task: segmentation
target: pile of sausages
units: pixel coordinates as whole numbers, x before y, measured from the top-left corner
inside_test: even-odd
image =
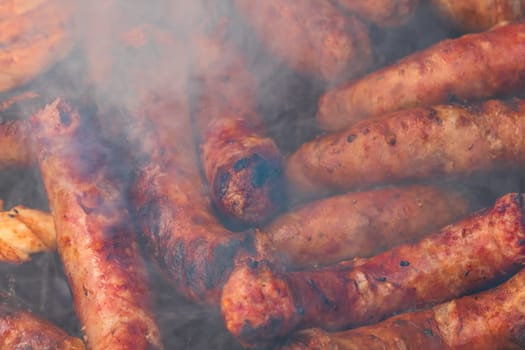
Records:
[[[160,19],[143,18],[140,11],[127,9],[121,0],[75,5],[83,15],[74,34],[85,61],[81,76],[74,77],[89,92],[68,91],[23,95],[15,103],[39,96],[43,102],[30,117],[0,124],[0,166],[38,166],[49,202],[50,215],[19,207],[6,214],[0,233],[0,259],[21,264],[31,253],[57,248],[82,329],[83,342],[13,305],[15,300],[0,293],[0,348],[114,349],[163,349],[162,335],[152,308],[155,286],[150,284],[145,259],[153,261],[178,295],[221,313],[226,328],[242,346],[284,349],[494,349],[525,348],[525,334],[525,195],[517,191],[490,196],[464,184],[476,177],[478,182],[503,174],[520,174],[525,161],[525,53],[525,1],[364,0],[172,1],[156,0],[147,5],[162,8]],[[290,151],[279,148],[260,105],[260,79],[237,33],[238,27],[250,32],[259,48],[290,72],[315,82],[324,90],[317,102],[318,135]],[[377,48],[371,38],[371,30],[389,31],[409,24],[427,6],[459,34],[379,68]],[[9,255],[1,249],[16,249],[22,253]],[[100,22],[108,25],[102,36]]]

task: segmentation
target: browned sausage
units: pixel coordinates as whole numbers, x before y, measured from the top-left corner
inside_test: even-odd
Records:
[[[375,184],[427,179],[444,176],[455,177],[464,177],[472,174],[494,170],[510,170],[525,164],[525,143],[522,136],[525,132],[525,100],[514,99],[508,102],[493,100],[472,106],[444,105],[418,108],[391,113],[382,117],[363,121],[346,130],[319,138],[302,146],[287,162],[287,176],[290,185],[298,196],[315,197],[336,191],[370,187]]]
[[[366,26],[359,20],[352,16],[345,18],[329,1],[321,0],[305,0],[301,1],[287,0],[275,0],[255,2],[248,0],[234,0],[237,7],[254,29],[260,39],[271,53],[288,64],[293,69],[301,73],[332,83],[346,80],[364,73],[371,62],[371,50]]]
[[[28,311],[24,310],[16,305],[16,301],[4,292],[0,292],[0,349],[16,349],[47,350],[49,349],[60,350],[85,350],[84,344],[80,339],[69,336],[66,332],[45,320],[39,318]]]
[[[514,91],[525,86],[525,23],[518,23],[499,27],[485,33],[465,35],[457,39],[445,40],[423,51],[410,55],[394,64],[368,75],[363,78],[327,92],[320,99],[318,108],[317,119],[321,127],[326,130],[338,130],[349,126],[365,118],[378,116],[385,113],[422,105],[444,103],[451,99],[479,99]]]
[[[364,192],[349,193],[324,199],[307,204],[296,210],[284,214],[262,229],[257,236],[257,243],[265,242],[267,246],[265,250],[274,254],[289,268],[296,269],[309,268],[332,264],[342,260],[357,257],[367,257],[387,249],[397,244],[421,238],[429,232],[444,226],[468,214],[471,208],[466,193],[427,186],[413,186],[380,189]]]
[[[281,273],[264,262],[253,261],[237,267],[224,287],[221,302],[222,313],[228,330],[245,344],[267,341],[300,328],[319,327],[330,330],[338,330],[376,322],[396,312],[442,302],[485,287],[517,271],[525,261],[525,220],[524,194],[508,194],[497,200],[493,208],[479,212],[428,237],[416,243],[401,245],[372,258],[357,260],[334,267],[311,271]]]
[[[354,13],[360,16],[364,19],[386,27],[396,26],[404,24],[412,16],[419,4],[419,0],[339,0],[335,0],[337,4],[349,12]]]
[[[278,212],[284,202],[283,194],[284,189],[282,156],[273,140],[265,135],[261,119],[255,111],[254,95],[256,82],[247,68],[241,53],[222,39],[203,35],[193,38],[194,59],[192,60],[195,80],[199,82],[194,95],[194,116],[200,141],[201,159],[213,203],[222,215],[232,223],[243,225],[253,225],[265,223]]]
[[[104,145],[98,136],[99,127],[94,121],[95,117],[84,111],[82,115],[65,101],[57,99],[32,117],[31,123],[37,146],[39,164],[56,228],[58,250],[72,292],[76,310],[90,349],[162,349],[159,331],[151,312],[149,291],[145,266],[134,238],[134,230],[123,196],[125,189],[110,167],[114,160],[108,147]]]
[[[396,350],[400,349],[413,350],[427,349],[432,350],[451,350],[470,349],[483,350],[506,349],[523,349],[525,345],[524,333],[525,325],[525,269],[503,284],[491,290],[445,303],[428,310],[403,314],[374,325],[337,333],[328,333],[316,328],[300,332],[292,337],[284,346],[277,347],[281,350],[335,349],[342,350]]]
[[[521,0],[465,0],[461,1],[445,0],[432,0],[431,3],[434,8],[438,10],[439,14],[456,26],[465,31],[473,32],[486,30],[502,22],[521,20],[525,15],[525,1]]]

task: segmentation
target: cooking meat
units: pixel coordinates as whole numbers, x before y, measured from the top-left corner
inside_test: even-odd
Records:
[[[194,54],[193,62],[194,79],[199,82],[195,88],[193,113],[200,142],[200,155],[213,204],[228,221],[241,225],[254,225],[266,222],[278,212],[285,200],[282,196],[284,189],[282,158],[280,152],[272,139],[265,135],[261,119],[255,111],[254,97],[256,84],[253,76],[248,70],[241,54],[238,50],[221,39],[203,35],[199,37],[195,36],[192,41]]]
[[[256,2],[248,0],[234,0],[237,8],[254,29],[260,39],[266,46],[268,50],[295,70],[299,72],[330,83],[346,80],[364,73],[371,62],[371,50],[366,26],[358,19],[352,16],[345,18],[329,1],[321,0],[305,0],[301,1],[287,0],[276,0]]]
[[[421,238],[430,231],[440,228],[467,215],[471,208],[467,194],[463,192],[429,186],[414,185],[405,187],[380,189],[363,192],[357,192],[331,197],[307,204],[296,210],[291,211],[279,217],[257,233],[257,244],[264,242],[267,246],[264,250],[276,255],[288,267],[294,269],[302,269],[332,264],[342,260],[357,257],[367,257],[389,248],[397,244]]]
[[[492,208],[478,212],[463,220],[451,225],[416,243],[399,245],[379,255],[366,259],[359,259],[325,269],[287,273],[280,272],[263,261],[250,261],[237,267],[224,287],[221,302],[221,309],[227,329],[245,345],[268,341],[300,328],[319,327],[330,330],[338,330],[377,322],[394,313],[409,309],[419,308],[448,300],[486,287],[517,271],[524,264],[525,221],[524,194],[508,194],[498,199]]]
[[[364,19],[373,22],[378,25],[387,27],[396,26],[403,24],[412,16],[419,4],[419,0],[346,0],[335,0],[336,3],[349,12],[354,13],[360,16]]]
[[[70,2],[58,0],[47,0],[37,7],[20,15],[13,15],[0,21],[0,45],[7,46],[19,42],[28,42],[41,36],[61,30],[62,27],[70,25],[72,12],[72,6]],[[0,18],[2,9],[0,4]],[[14,1],[5,1],[9,3]]]
[[[53,349],[56,350],[85,350],[84,343],[79,339],[70,336],[61,329],[50,323],[37,317],[28,311],[24,310],[16,305],[18,301],[4,292],[0,292],[0,349],[20,349],[43,350]]]
[[[399,349],[416,350],[423,349],[448,350],[471,349],[483,350],[506,349],[522,349],[525,345],[523,337],[525,309],[525,270],[522,270],[503,284],[491,290],[442,304],[427,310],[408,313],[393,317],[379,324],[337,333],[328,333],[318,329],[305,330],[295,335],[280,348],[280,350],[334,349],[343,350],[395,350]]]
[[[51,215],[42,211],[34,209],[30,209],[23,206],[17,206],[8,211],[0,212],[0,261],[12,263],[22,263],[30,260],[30,255],[41,252],[54,250],[56,247],[56,237],[53,219]]]
[[[14,166],[19,167],[26,167],[34,163],[34,155],[32,150],[32,146],[30,128],[25,121],[5,121],[0,124],[0,168],[5,168]]]
[[[45,0],[4,0],[0,2],[0,20],[7,19],[22,15],[35,9],[46,2]],[[53,2],[56,0],[47,0],[47,1]]]
[[[413,180],[421,180],[443,177],[466,177],[472,174],[496,170],[509,171],[522,166],[525,162],[525,144],[522,136],[525,132],[525,100],[515,99],[506,102],[495,100],[473,105],[441,105],[430,107],[423,107],[395,112],[382,117],[363,121],[346,130],[321,137],[305,144],[288,159],[286,170],[288,180],[293,192],[299,196],[314,197],[337,191],[368,187],[379,184]]]
[[[134,235],[133,227],[123,195],[125,187],[110,166],[114,161],[109,149],[98,137],[99,128],[91,111],[85,110],[81,113],[62,100],[57,99],[32,117],[31,123],[38,150],[38,160],[52,213],[55,221],[58,249],[87,342],[89,349],[162,349],[160,334],[150,309],[150,300],[147,275]]]
[[[392,65],[370,74],[358,80],[326,92],[319,101],[317,119],[321,127],[326,130],[339,130],[352,125],[365,118],[378,116],[386,113],[418,106],[442,103],[453,100],[481,99],[518,90],[525,87],[525,22],[502,26],[480,34],[468,34],[456,39],[447,39],[425,50],[410,55]]]
[[[41,19],[42,13],[37,13],[28,12],[24,14],[28,18],[10,19],[0,25],[5,31],[0,37],[10,44],[0,47],[0,61],[2,65],[2,74],[0,74],[0,91],[3,92],[24,84],[47,70],[58,61],[62,60],[70,51],[75,43],[75,37],[72,26],[72,17],[75,3],[66,1],[57,6],[52,3],[43,5],[45,9],[44,13],[49,15]],[[13,32],[19,31],[19,35],[15,37]]]
[[[454,25],[466,31],[481,31],[489,29],[495,25],[504,22],[521,20],[525,15],[525,1],[521,0],[468,0],[464,1],[442,0],[432,0],[431,4],[439,13],[443,17],[449,21]]]

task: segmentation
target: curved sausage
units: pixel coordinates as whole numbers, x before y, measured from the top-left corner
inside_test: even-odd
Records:
[[[525,270],[522,270],[508,281],[497,287],[488,291],[448,302],[423,311],[412,312],[393,317],[376,325],[335,333],[328,333],[318,328],[299,332],[277,349],[284,350],[332,349],[345,350],[396,350],[400,349],[415,350],[423,349],[448,350],[473,349],[483,350],[504,349],[522,349],[525,345],[523,334],[525,325]]]
[[[255,3],[249,0],[236,0],[235,4],[241,13],[247,20],[271,53],[288,64],[293,69],[299,72],[330,83],[340,82],[362,74],[366,71],[371,61],[371,51],[367,28],[360,20],[352,16],[345,18],[329,1],[321,0],[305,0],[301,1],[285,0],[273,0]]]
[[[250,261],[234,270],[224,287],[221,302],[221,309],[227,329],[244,344],[265,342],[300,328],[319,327],[330,330],[338,330],[377,322],[397,312],[442,302],[488,286],[516,272],[524,264],[525,239],[524,194],[508,194],[498,199],[492,208],[476,213],[461,221],[451,225],[416,243],[400,245],[374,257],[352,261],[334,267],[317,270],[286,273],[281,273],[264,262]]]
[[[419,4],[419,0],[339,0],[335,0],[336,3],[349,12],[357,14],[362,18],[384,27],[390,27],[402,25],[408,21],[414,13]]]
[[[328,265],[357,257],[367,257],[385,250],[397,244],[415,240],[468,214],[472,208],[467,193],[449,189],[443,189],[431,186],[414,185],[412,186],[385,188],[362,192],[349,193],[312,202],[282,215],[260,230],[257,234],[257,244],[265,243],[266,248],[257,250],[272,252],[288,269],[304,269]]]
[[[31,313],[16,306],[16,302],[13,298],[0,291],[0,349],[21,349],[44,350],[52,349],[57,350],[85,350],[84,343],[80,339],[69,336],[66,332],[45,320],[39,318]]]
[[[58,249],[73,296],[75,307],[90,349],[162,349],[159,331],[152,314],[146,269],[135,240],[133,227],[123,195],[125,189],[110,166],[114,160],[109,148],[98,137],[98,126],[88,111],[79,112],[63,100],[57,99],[32,117],[31,122],[37,148],[39,165],[55,223]]]
[[[213,204],[228,221],[238,226],[263,224],[277,214],[284,204],[283,159],[273,139],[265,135],[261,119],[255,111],[254,95],[256,82],[247,68],[241,53],[223,40],[206,36],[195,36],[192,41],[194,54],[193,64],[194,78],[198,82],[195,88],[193,113],[200,143],[200,156]]]
[[[459,38],[445,40],[425,50],[412,54],[392,65],[370,74],[358,80],[326,92],[319,101],[317,120],[323,130],[339,130],[352,125],[365,118],[374,117],[390,112],[425,105],[444,103],[452,99],[466,100],[487,98],[492,96],[516,91],[525,86],[525,23],[517,23],[499,27],[487,32],[465,35]]]
[[[291,191],[299,197],[315,197],[338,191],[365,188],[379,184],[428,179],[439,177],[463,178],[473,174],[516,169],[525,163],[525,143],[521,136],[525,131],[525,100],[515,99],[507,102],[492,100],[479,104],[467,106],[453,105],[442,105],[399,111],[381,117],[363,121],[346,130],[321,137],[305,144],[288,159],[286,173]]]
[[[472,32],[477,32],[487,30],[496,25],[503,22],[521,20],[525,15],[525,1],[521,0],[465,0],[461,1],[445,0],[433,0],[430,2],[443,18],[465,31]]]

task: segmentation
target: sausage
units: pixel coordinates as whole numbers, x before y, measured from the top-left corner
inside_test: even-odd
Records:
[[[17,42],[26,42],[38,37],[44,33],[52,33],[59,30],[64,26],[68,26],[71,20],[72,10],[72,6],[70,3],[58,0],[48,0],[37,7],[20,15],[14,15],[4,20],[0,21],[0,44],[4,47]],[[1,16],[1,5],[0,6],[0,18]]]
[[[460,178],[474,174],[498,170],[511,170],[521,166],[525,160],[525,144],[521,136],[525,129],[525,100],[515,99],[506,102],[494,100],[468,106],[454,105],[441,105],[430,107],[423,107],[391,113],[379,118],[365,120],[346,130],[322,137],[305,144],[287,160],[286,173],[292,192],[298,196],[313,197],[336,191],[366,188],[377,184],[426,179],[446,176]]]
[[[219,302],[223,284],[232,270],[236,260],[245,255],[255,255],[253,231],[235,233],[224,228],[213,212],[209,196],[199,173],[197,154],[194,150],[187,102],[178,91],[163,95],[153,94],[158,97],[146,98],[142,104],[143,110],[132,113],[126,129],[128,137],[134,148],[134,165],[137,175],[133,185],[131,196],[132,205],[140,230],[152,256],[178,293],[190,300],[217,306]],[[176,122],[172,119],[173,111],[176,111]]]
[[[402,349],[413,350],[426,349],[444,350],[475,349],[482,350],[505,349],[522,349],[525,345],[524,337],[525,295],[525,270],[521,270],[508,281],[491,290],[438,305],[428,310],[412,312],[393,317],[376,325],[335,333],[328,333],[318,329],[304,330],[293,336],[282,346],[278,346],[280,350],[334,349],[345,350],[393,350]]]
[[[371,51],[367,28],[360,20],[352,16],[345,18],[330,2],[322,0],[306,0],[302,1],[284,0],[274,0],[255,3],[249,0],[235,0],[235,4],[239,11],[254,29],[258,37],[268,50],[294,70],[301,73],[333,84],[363,74],[367,69],[371,61]]]
[[[328,268],[310,271],[282,273],[264,261],[250,261],[237,267],[224,287],[221,302],[221,309],[227,329],[245,345],[268,341],[301,328],[322,327],[329,330],[338,330],[377,322],[394,313],[413,308],[418,308],[442,302],[486,287],[516,272],[524,262],[525,241],[524,214],[524,194],[512,193],[499,198],[492,208],[478,212],[461,221],[451,225],[416,243],[397,246],[379,255],[366,259],[359,259]]]
[[[316,118],[323,130],[339,130],[352,125],[365,118],[378,116],[386,113],[418,106],[445,103],[451,100],[461,100],[480,99],[516,91],[525,86],[525,42],[525,23],[517,23],[498,27],[490,31],[477,34],[468,34],[456,39],[448,39],[440,42],[423,51],[412,54],[392,65],[384,68],[355,81],[326,92],[320,99]]]
[[[85,350],[84,343],[79,338],[72,337],[62,330],[49,322],[37,317],[30,312],[18,307],[14,298],[4,292],[0,292],[0,349],[21,349],[44,350],[50,349],[61,350]]]
[[[441,16],[457,27],[468,32],[477,32],[487,30],[500,23],[510,21],[510,22],[523,19],[525,15],[525,1],[521,0],[469,0],[460,2],[448,0],[432,0],[430,3],[438,12]]]
[[[265,135],[261,118],[255,111],[255,79],[248,70],[241,54],[231,45],[221,40],[203,35],[192,39],[194,51],[193,67],[195,80],[199,82],[195,89],[193,114],[200,143],[200,156],[213,204],[224,217],[235,226],[258,225],[266,222],[278,213],[284,202],[283,159],[273,139]]]
[[[28,82],[47,70],[57,62],[65,58],[75,44],[75,33],[72,27],[74,6],[72,2],[64,2],[61,6],[55,7],[46,5],[44,13],[52,16],[51,24],[45,21],[37,24],[41,20],[39,11],[37,22],[32,20],[34,15],[30,12],[23,15],[32,18],[15,20],[4,24],[4,30],[8,29],[1,37],[11,43],[0,48],[0,59],[3,68],[0,77],[0,92],[4,92],[22,85]],[[18,30],[20,35],[12,36],[11,30]]]
[[[429,186],[414,185],[405,187],[379,189],[363,192],[350,193],[332,197],[309,203],[297,209],[282,215],[258,232],[256,243],[266,242],[267,247],[258,251],[268,251],[278,256],[280,261],[290,269],[303,269],[333,264],[339,261],[356,257],[367,257],[385,250],[397,244],[421,238],[428,233],[467,215],[470,211],[471,207],[467,193]]]
[[[77,314],[90,349],[162,349],[159,331],[152,314],[146,269],[134,236],[134,230],[123,194],[125,189],[122,180],[109,165],[114,163],[110,149],[98,138],[98,128],[91,110],[79,111],[64,100],[57,99],[30,118],[38,153],[39,166],[55,223],[58,250],[73,297]]]
[[[336,0],[335,2],[345,10],[358,15],[364,19],[373,22],[379,26],[388,27],[398,26],[407,22],[413,15],[419,4],[419,0],[356,0]]]
[[[10,210],[0,212],[0,261],[19,264],[30,260],[30,255],[46,251],[52,251],[56,249],[56,237],[53,219],[50,214],[39,210],[27,208],[23,206],[16,206]]]

